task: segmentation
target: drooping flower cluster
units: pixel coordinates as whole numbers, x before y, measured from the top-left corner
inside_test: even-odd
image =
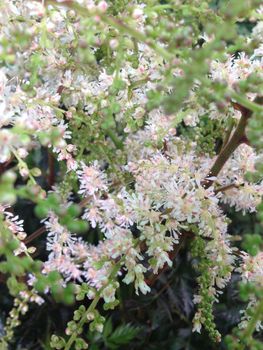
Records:
[[[20,245],[14,251],[15,256],[16,255],[25,254],[31,254],[35,252],[35,248],[33,247],[27,247],[24,241],[26,239],[27,235],[24,230],[23,225],[24,220],[22,220],[17,216],[19,215],[15,215],[11,212],[9,207],[7,206],[0,205],[0,215],[3,215],[3,223],[6,229],[8,229],[17,239],[17,243]]]
[[[263,253],[259,252],[257,255],[252,257],[243,251],[242,256],[242,263],[238,270],[241,274],[242,280],[245,283],[251,283],[257,288],[263,288]],[[246,328],[248,323],[252,316],[244,310],[242,313],[243,314],[242,319],[239,325],[240,328]],[[247,310],[257,304],[257,300],[255,295],[251,294],[249,302],[247,306]],[[256,325],[257,331],[262,331],[263,327],[262,321],[259,320]]]

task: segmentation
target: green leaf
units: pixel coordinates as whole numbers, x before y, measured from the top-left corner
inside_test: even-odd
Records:
[[[106,322],[105,323],[103,331],[103,337],[106,338],[112,333],[113,327],[112,323],[111,318],[108,318]]]
[[[139,329],[129,324],[125,324],[127,325],[122,325],[116,328],[112,334],[105,341],[106,346],[110,349],[117,349],[121,347],[122,345],[127,344],[133,339],[135,338],[139,331]]]

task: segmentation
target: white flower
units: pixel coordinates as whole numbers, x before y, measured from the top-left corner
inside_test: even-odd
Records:
[[[98,162],[94,162],[94,164],[90,166],[86,166],[83,162],[81,165],[82,165],[82,169],[77,171],[78,177],[80,181],[80,188],[79,193],[85,196],[89,196],[89,195],[93,196],[98,192],[108,191],[107,176],[101,171],[100,171],[98,166]]]

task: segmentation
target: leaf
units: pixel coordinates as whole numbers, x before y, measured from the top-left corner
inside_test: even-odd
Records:
[[[133,326],[129,324],[125,324],[127,325],[122,325],[116,328],[109,338],[108,336],[108,338],[104,340],[106,345],[109,349],[117,349],[122,345],[127,344],[138,334],[139,330],[138,328]]]
[[[111,318],[108,318],[104,325],[103,332],[103,336],[106,340],[107,338],[112,332],[113,328]]]

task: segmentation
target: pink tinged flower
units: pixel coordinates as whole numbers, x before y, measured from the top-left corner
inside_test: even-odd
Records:
[[[92,207],[88,209],[85,209],[85,211],[82,217],[83,219],[87,219],[91,224],[92,228],[95,228],[97,224],[102,222],[102,219],[101,214],[98,208],[94,207]]]
[[[17,256],[27,251],[27,248],[25,244],[23,243],[21,243],[19,247],[20,248],[18,248],[14,250],[14,255]]]
[[[107,287],[103,289],[102,296],[104,299],[105,303],[107,303],[114,302],[115,298],[115,289],[112,284],[108,285]]]
[[[26,167],[21,167],[19,170],[21,176],[27,178],[29,175],[29,169]]]
[[[82,282],[82,272],[74,263],[72,264],[68,267],[68,268],[66,272],[68,276],[68,280],[72,280]]]
[[[134,222],[131,216],[127,213],[126,213],[122,215],[118,215],[116,218],[116,220],[117,224],[123,227],[128,227],[132,225],[133,225]]]
[[[108,271],[104,267],[98,270],[92,267],[89,267],[87,271],[84,274],[86,279],[89,283],[89,284],[97,289],[101,288],[107,282],[108,278]]]
[[[43,298],[38,295],[33,295],[30,299],[31,302],[34,302],[39,305],[42,305],[45,301]]]
[[[36,16],[41,17],[43,16],[45,12],[45,8],[41,3],[36,1],[31,1],[33,2],[28,2],[26,5],[29,11],[30,16]]]
[[[70,111],[66,111],[65,114],[66,118],[69,120],[73,118],[73,113]]]
[[[116,225],[113,220],[110,220],[110,219],[105,222],[102,221],[100,224],[101,231],[104,233],[107,238],[113,238],[116,232]]]
[[[90,195],[94,196],[96,192],[100,192],[107,191],[108,189],[106,178],[106,176],[103,172],[98,169],[98,162],[93,162],[95,163],[91,166],[86,166],[83,162],[82,166],[82,170],[77,171],[77,174],[79,178],[80,182],[80,188],[79,193],[85,195],[85,196]]]
[[[22,147],[18,148],[17,152],[20,158],[24,158],[27,157],[28,153],[28,151],[24,148],[20,148]]]
[[[78,164],[76,160],[70,155],[68,155],[66,159],[66,162],[68,171],[73,171],[77,170],[78,166]]]
[[[140,8],[136,8],[133,10],[132,17],[137,20],[142,18],[144,13],[142,9]]]
[[[14,251],[14,255],[18,255],[25,252],[32,253],[33,253],[35,248],[33,247],[27,248],[27,247],[22,241],[26,238],[27,234],[24,232],[23,225],[23,220],[20,220],[18,216],[14,216],[13,213],[10,212],[6,210],[9,207],[0,205],[0,212],[4,214],[4,222],[5,224],[12,233],[16,235],[16,237],[20,240],[19,245],[19,247]]]
[[[109,43],[110,48],[114,50],[115,49],[119,46],[119,43],[117,39],[111,39]]]
[[[98,5],[97,6],[98,10],[104,13],[105,12],[107,11],[108,5],[106,1],[100,1]]]
[[[78,239],[78,240],[74,245],[74,251],[71,253],[75,256],[80,259],[85,259],[87,258],[88,250],[88,245],[80,239]]]

